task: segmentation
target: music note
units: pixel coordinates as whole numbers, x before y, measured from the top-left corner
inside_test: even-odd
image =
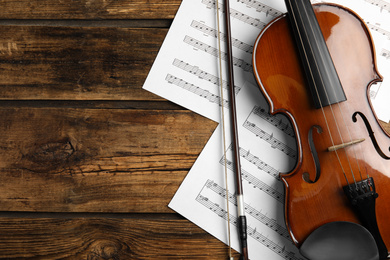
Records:
[[[184,39],[184,42],[192,46],[197,49],[216,57],[220,56],[219,55],[219,51],[215,48],[195,39],[195,38],[192,37],[187,35]],[[247,72],[251,72],[252,70],[252,65],[244,60],[233,57],[233,61],[234,65],[238,66]],[[227,60],[227,55],[225,52],[221,52],[221,56],[222,60]]]
[[[365,0],[365,1],[378,7],[379,7],[381,12],[384,10],[388,10],[386,11],[390,12],[390,3],[387,2],[383,0]]]
[[[390,59],[390,50],[384,49],[382,49],[380,53],[380,55],[386,58],[386,59]]]
[[[384,30],[386,29],[381,28],[380,24],[376,23],[377,24],[373,24],[369,22],[366,23],[369,28],[374,31],[380,33],[385,36],[390,40],[390,31]]]
[[[296,154],[296,150],[283,143],[279,140],[273,136],[273,133],[270,134],[266,132],[260,128],[255,124],[250,122],[251,121],[246,120],[244,124],[244,127],[250,131],[258,137],[264,140],[270,144],[272,148],[277,149],[281,151],[292,158],[295,159],[297,155]]]

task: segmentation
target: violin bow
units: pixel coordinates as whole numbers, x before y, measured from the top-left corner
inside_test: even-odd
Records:
[[[226,46],[227,52],[228,78],[228,89],[229,97],[232,138],[233,162],[233,169],[235,174],[236,186],[237,219],[237,224],[241,246],[241,253],[240,260],[248,260],[247,231],[247,223],[245,213],[242,179],[240,157],[239,149],[240,151],[238,135],[236,106],[235,95],[235,91],[233,65],[232,45],[231,36],[230,7],[229,0],[225,0],[223,13],[225,14]],[[218,35],[219,53],[220,69],[221,67],[221,55],[220,40],[219,17],[219,7],[218,0],[216,0],[216,8],[218,24]],[[223,106],[224,108],[222,89],[221,90],[222,119],[224,119]],[[226,185],[226,194],[228,214],[229,216],[228,188]],[[226,157],[225,160],[225,177],[227,183],[226,168]],[[230,228],[229,231],[229,248],[231,248],[230,243]],[[228,228],[230,224],[230,219],[228,215]],[[222,79],[222,73],[220,72],[220,76]],[[225,151],[225,158],[226,156],[226,148]],[[230,259],[232,259],[230,252]]]

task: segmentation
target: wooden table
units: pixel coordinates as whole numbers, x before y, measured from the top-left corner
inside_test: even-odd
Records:
[[[226,259],[228,254],[226,246],[167,207],[172,197],[216,127],[215,123],[144,90],[142,86],[180,4],[181,0],[83,0],[79,1],[67,0],[6,0],[0,2],[0,81],[1,87],[0,116],[1,152],[0,185],[0,257],[4,259],[186,259]]]
[[[4,259],[34,258],[40,259],[226,259],[228,251],[223,244],[167,207],[171,199],[214,130],[217,124],[142,89],[143,84],[180,4],[181,0],[117,0],[113,1],[99,0],[17,0],[7,0],[0,3],[0,82],[1,86],[0,119],[1,151],[0,194],[0,257]]]

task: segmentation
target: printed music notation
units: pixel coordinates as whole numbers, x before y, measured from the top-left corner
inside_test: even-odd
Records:
[[[279,171],[273,167],[269,165],[264,161],[262,160],[257,156],[251,153],[250,150],[246,150],[246,149],[242,147],[241,146],[239,150],[240,154],[240,158],[241,157],[249,162],[249,163],[254,165],[259,169],[265,172],[274,178],[279,181],[280,179]],[[232,151],[232,145],[230,145],[227,149]],[[223,157],[220,161],[221,164],[223,164]]]
[[[184,39],[184,42],[192,46],[197,49],[216,57],[219,57],[219,51],[218,49],[204,43],[192,37],[187,35]],[[252,70],[252,65],[244,60],[233,57],[233,65],[238,67],[242,69],[247,72],[251,72]],[[221,52],[221,59],[225,61],[227,60],[227,55],[225,52]]]
[[[384,10],[385,10],[389,12],[390,12],[390,3],[383,0],[364,0],[367,2],[371,4],[379,7],[381,12]]]
[[[266,16],[271,15],[269,16],[275,17],[279,16],[283,14],[283,12],[282,12],[259,1],[253,0],[237,0],[237,2],[243,3],[245,6],[253,8],[258,12],[264,12]],[[215,1],[211,0],[203,0],[202,3],[207,5],[209,9],[210,8],[215,8]],[[230,12],[235,14],[231,17],[238,18],[239,14],[234,10],[230,10],[232,11]],[[247,18],[245,19],[253,21],[253,19]],[[221,3],[220,6],[224,6]],[[244,17],[243,20],[245,20]]]
[[[246,120],[243,126],[249,130],[255,135],[261,139],[267,142],[271,145],[271,147],[279,150],[294,159],[296,159],[297,155],[296,150],[290,147],[286,144],[274,137],[272,133],[271,134],[266,132],[254,123],[250,122],[251,121]]]
[[[210,92],[210,91],[206,90],[194,85],[194,84],[189,83],[182,79],[169,74],[168,73],[165,80],[171,84],[177,85],[178,86],[186,90],[199,96],[200,97],[205,99],[213,103],[215,103],[221,106],[221,100],[220,96],[217,95]],[[230,108],[227,100],[223,100],[223,103],[226,108]]]
[[[369,22],[366,22],[366,23],[368,27],[369,28],[374,31],[379,33],[385,36],[390,40],[390,31],[388,31],[380,27],[380,24],[373,24]]]
[[[206,71],[199,68],[198,66],[192,65],[183,61],[175,58],[172,64],[188,73],[195,75],[199,78],[211,83],[219,87],[220,81],[219,77],[216,76],[211,74]],[[228,84],[226,80],[222,80],[222,86],[224,89],[228,89]],[[237,86],[235,86],[235,93],[238,94],[241,88]]]
[[[264,161],[262,160],[257,156],[249,152],[251,151],[247,150],[243,149],[245,148],[240,147],[240,156],[247,160],[249,162],[253,164],[259,169],[265,172],[276,179],[279,180],[279,171],[273,167],[269,165]]]
[[[184,0],[176,18],[169,31],[162,47],[144,84],[144,88],[164,98],[174,102],[215,121],[220,121],[219,105],[214,96],[211,102],[205,103],[206,99],[202,97],[203,102],[198,101],[190,91],[188,96],[182,93],[183,88],[166,80],[168,74],[184,80],[189,84],[195,85],[216,95],[220,95],[219,84],[220,71],[218,63],[219,53],[223,64],[226,63],[227,57],[224,51],[219,52],[217,43],[215,19],[216,11],[213,1],[198,0],[188,1]],[[233,38],[233,59],[234,67],[241,69],[244,73],[239,72],[240,76],[235,76],[235,87],[237,96],[238,90],[244,86],[246,81],[255,83],[251,61],[254,38],[268,20],[263,21],[263,25],[258,27],[250,25],[255,23],[253,19],[256,7],[249,7],[252,0],[231,3],[231,8],[238,11],[231,15],[238,16],[231,22],[236,31],[243,33]],[[199,76],[209,77],[210,81],[204,80],[203,82],[193,78],[194,73],[189,72],[191,65]],[[268,6],[259,8],[263,8],[262,16],[266,17],[265,13],[280,9]],[[225,70],[221,70],[223,79],[227,79]],[[254,37],[249,37],[245,35],[249,30]],[[183,63],[178,64],[178,60],[189,64],[183,67]],[[192,10],[188,14],[180,10]],[[226,90],[226,81],[221,84]],[[246,15],[239,19],[240,13]],[[273,15],[268,15],[270,21]],[[246,10],[253,10],[247,14]],[[221,32],[221,39],[225,38]],[[163,80],[167,84],[160,84]],[[180,23],[174,22],[180,19]]]
[[[278,224],[276,220],[270,217],[253,207],[246,203],[244,203],[244,208],[246,213],[256,219],[261,223],[263,224],[275,232],[287,239],[291,239],[290,238],[289,234],[285,226]],[[231,192],[226,192],[226,189],[211,180],[207,180],[207,181],[205,185],[209,190],[214,192],[226,200],[226,196],[228,196],[228,201],[232,203],[235,206],[237,206],[237,202],[235,194],[229,193]]]
[[[293,128],[292,128],[290,123],[285,123],[282,119],[275,116],[271,116],[268,111],[261,107],[255,106],[252,112],[265,120],[270,124],[276,127],[281,130],[288,135],[294,138],[295,138],[295,136]],[[285,119],[286,121],[288,120],[286,119]]]
[[[241,169],[242,175],[243,180],[247,181],[249,185],[252,185],[252,187],[257,189],[265,193],[273,198],[277,201],[283,204],[284,202],[284,198],[283,194],[276,189],[267,184],[261,180],[255,177],[255,176],[244,169]],[[231,160],[226,159],[227,168],[231,171],[234,171],[234,164]],[[219,164],[224,165],[225,163],[225,159],[222,157]]]
[[[254,227],[249,224],[247,228],[248,235],[255,240],[260,244],[266,248],[271,250],[282,258],[290,260],[304,260],[293,252],[287,249],[285,245],[281,245],[274,241],[268,236],[263,234],[263,232],[259,232],[256,227]],[[212,189],[214,186],[220,193],[221,188],[217,187],[209,182],[206,182],[201,191],[197,196],[195,200],[202,205],[212,212],[225,221],[229,218],[232,225],[237,227],[237,218],[233,215],[228,213],[221,205],[217,203],[212,200],[208,196],[201,194],[205,192],[205,189]],[[276,221],[269,218],[262,214],[257,210],[253,209],[252,213],[246,207],[246,209],[251,216],[258,214],[257,219],[264,217],[261,221],[262,224],[268,228],[274,231],[279,229],[283,232],[276,232],[282,237],[288,236],[287,231],[285,228],[275,223]]]
[[[192,27],[200,31],[206,35],[209,35],[213,37],[217,38],[217,30],[202,23],[194,20],[191,24],[191,28]],[[232,43],[232,46],[242,50],[243,51],[247,53],[252,54],[253,52],[253,45],[250,45],[244,42],[232,37],[231,39]],[[221,40],[226,41],[226,36],[224,33],[220,32],[220,36]]]
[[[247,24],[255,27],[259,29],[263,29],[265,26],[267,24],[258,19],[251,17],[232,8],[230,8],[231,17],[235,18]],[[216,7],[216,2],[212,0],[202,0],[202,3],[206,5],[207,7],[211,9],[211,8],[215,9]],[[223,4],[221,3],[219,3],[219,8],[223,10]]]
[[[384,49],[382,49],[380,53],[381,56],[387,59],[390,59],[390,50]]]
[[[260,2],[255,0],[238,0],[238,2],[240,2],[248,6],[256,9],[256,11],[260,12],[264,12],[266,15],[267,16],[269,15],[275,17],[279,16],[283,14],[282,12]]]
[[[245,150],[245,148],[240,147],[240,157],[241,157],[257,167],[257,169],[261,170],[277,180],[280,181],[280,175],[279,171],[270,165],[269,165],[264,161],[262,160],[257,156],[253,154],[248,150]],[[228,149],[229,150],[233,150],[231,144]],[[224,160],[223,161],[223,157],[220,161],[221,164],[223,164]],[[230,160],[228,163],[231,164]]]

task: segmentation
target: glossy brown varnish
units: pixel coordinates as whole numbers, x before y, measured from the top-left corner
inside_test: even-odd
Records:
[[[364,179],[368,175],[373,177],[379,197],[376,201],[376,209],[379,228],[386,245],[390,249],[390,223],[388,219],[390,208],[388,201],[390,197],[390,161],[379,156],[371,141],[362,119],[358,117],[356,124],[352,120],[352,116],[355,111],[362,112],[369,120],[381,149],[389,156],[390,139],[378,122],[369,100],[368,93],[371,84],[381,80],[381,75],[377,72],[374,48],[369,31],[359,17],[351,11],[334,5],[323,4],[314,6],[315,12],[347,97],[347,101],[322,109],[314,109],[304,77],[296,47],[285,16],[277,18],[266,27],[257,39],[253,58],[255,74],[260,87],[268,100],[271,114],[283,113],[290,119],[296,132],[299,158],[293,172],[281,174],[286,190],[285,219],[293,241],[299,246],[311,232],[323,224],[334,221],[346,221],[359,222],[352,210],[342,189],[347,183],[343,173],[345,172],[349,182],[353,182],[353,175],[357,181],[361,180],[360,171]],[[321,165],[321,174],[319,180],[312,184],[305,182],[302,176],[304,172],[309,172],[312,180],[315,176],[315,166],[308,142],[310,128],[315,125],[320,125],[324,132],[313,131],[314,141]],[[327,147],[362,138],[366,138],[364,142],[335,152],[328,152]]]

